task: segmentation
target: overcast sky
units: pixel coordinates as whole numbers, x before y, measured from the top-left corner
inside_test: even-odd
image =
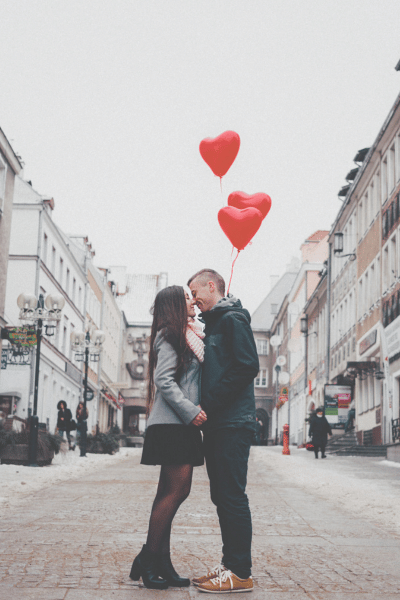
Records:
[[[337,197],[357,151],[372,144],[400,90],[400,73],[393,69],[400,58],[400,0],[57,0],[0,0],[0,126],[25,163],[25,176],[39,193],[55,197],[54,221],[67,232],[87,234],[94,247],[98,266],[126,265],[131,273],[169,272],[169,283],[184,283],[192,273],[203,267],[215,268],[229,279],[231,246],[217,223],[217,214],[231,191],[264,192],[272,197],[272,208],[255,238],[237,260],[231,289],[252,312],[270,290],[270,275],[282,274],[304,239],[319,229],[330,229],[341,204]],[[237,159],[224,179],[222,195],[218,180],[200,157],[198,146],[203,138],[216,136],[229,128],[241,136],[241,147]]]

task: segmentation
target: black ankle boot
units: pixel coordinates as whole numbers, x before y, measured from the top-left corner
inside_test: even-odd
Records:
[[[153,589],[158,589],[160,590],[168,588],[168,581],[158,576],[158,555],[150,552],[144,545],[139,555],[137,555],[133,562],[130,574],[130,579],[137,581],[141,577],[146,588]]]
[[[190,579],[180,577],[173,567],[171,560],[170,554],[166,554],[159,557],[159,563],[158,574],[167,581],[168,585],[176,587],[186,587],[190,586]]]

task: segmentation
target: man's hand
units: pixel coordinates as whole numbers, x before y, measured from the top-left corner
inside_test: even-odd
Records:
[[[191,424],[195,425],[196,426],[200,426],[207,420],[207,416],[205,412],[202,410],[200,410],[200,411],[196,417],[193,420]]]

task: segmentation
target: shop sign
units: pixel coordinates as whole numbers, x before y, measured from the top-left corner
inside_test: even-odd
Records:
[[[387,342],[388,352],[388,357],[390,358],[394,356],[400,352],[400,317],[397,317],[394,321],[385,328],[385,334]]]
[[[339,428],[343,427],[347,420],[347,415],[352,398],[352,388],[349,386],[345,386],[326,384],[324,389],[324,393],[325,415],[331,426]]]
[[[65,362],[65,371],[67,375],[73,379],[76,383],[81,384],[82,380],[82,372],[79,370],[72,364],[68,362]]]
[[[32,329],[28,327],[7,327],[2,330],[2,338],[9,340],[13,344],[21,346],[26,347],[36,346],[37,342],[37,335],[36,330]]]
[[[284,403],[288,401],[288,396],[286,395],[282,396],[279,396],[279,402]]]
[[[287,386],[283,386],[281,389],[280,395],[283,396],[288,396],[289,394],[289,390]]]
[[[376,329],[373,331],[364,338],[359,344],[359,354],[361,355],[364,353],[371,347],[376,343],[377,337],[377,331]]]

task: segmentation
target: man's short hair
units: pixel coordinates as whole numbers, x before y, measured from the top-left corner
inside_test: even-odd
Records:
[[[206,285],[207,282],[211,280],[215,283],[217,291],[221,296],[225,297],[225,282],[222,276],[214,270],[210,269],[202,269],[196,273],[188,280],[187,285],[190,286],[191,282],[199,278],[202,285]]]

